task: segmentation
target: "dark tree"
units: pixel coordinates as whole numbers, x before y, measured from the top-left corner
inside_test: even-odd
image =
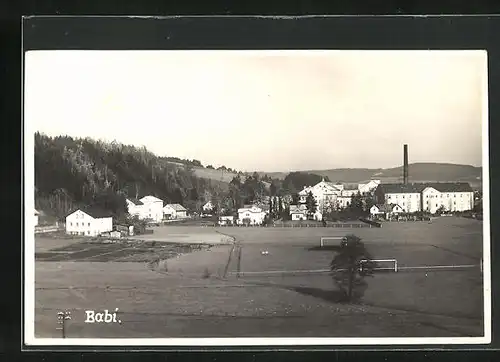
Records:
[[[367,276],[372,276],[375,266],[371,256],[361,239],[355,235],[351,234],[346,236],[344,244],[331,262],[331,269],[334,282],[343,295],[343,300],[347,302],[352,302],[359,301],[362,297],[367,287],[367,284],[364,278]]]
[[[306,201],[306,205],[309,216],[315,213],[317,209],[317,204],[312,192],[310,192],[307,194]]]

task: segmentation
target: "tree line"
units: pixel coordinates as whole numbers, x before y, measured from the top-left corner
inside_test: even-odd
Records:
[[[183,161],[175,157],[159,157],[142,147],[85,138],[74,138],[67,136],[50,137],[40,133],[35,133],[35,207],[62,219],[72,210],[78,207],[92,205],[108,210],[118,217],[126,212],[126,198],[139,198],[149,194],[158,197],[168,203],[179,203],[191,211],[200,211],[205,202],[212,201],[220,215],[233,213],[244,205],[258,203],[265,203],[269,205],[272,218],[286,218],[289,213],[289,204],[297,204],[297,194],[305,186],[314,185],[322,180],[322,176],[303,172],[291,172],[282,180],[272,178],[265,174],[260,176],[256,171],[249,176],[238,172],[229,183],[196,177],[191,167],[176,164],[171,161]],[[200,161],[194,160],[189,161],[190,166],[197,166]]]

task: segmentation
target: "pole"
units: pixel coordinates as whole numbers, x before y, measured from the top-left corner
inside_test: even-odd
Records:
[[[71,312],[66,311],[64,312],[63,313],[62,311],[57,313],[58,323],[62,326],[59,328],[62,332],[62,338],[66,338],[66,320],[71,320]]]

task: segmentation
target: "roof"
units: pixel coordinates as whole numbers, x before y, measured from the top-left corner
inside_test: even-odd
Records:
[[[441,192],[472,192],[472,188],[471,188],[469,183],[462,182],[450,183],[441,183],[438,182],[434,183],[419,183],[397,184],[379,184],[376,191],[380,190],[384,193],[421,193],[424,189],[428,187],[432,187]]]
[[[463,182],[458,182],[454,183],[425,183],[426,187],[432,187],[437,190],[441,192],[473,192],[473,191],[469,183]]]
[[[79,210],[94,218],[105,218],[112,217],[113,215],[111,211],[105,210],[104,209],[97,206],[84,206],[86,207],[79,208],[74,210],[67,215],[68,216],[69,216]]]
[[[261,212],[263,211],[262,208],[259,207],[254,205],[250,205],[249,207],[246,206],[242,208],[238,209],[238,213],[249,211],[250,212]],[[259,209],[258,211],[254,211],[251,209],[255,208]]]
[[[302,213],[306,211],[307,209],[306,205],[290,205],[290,213]]]
[[[187,211],[182,205],[178,204],[168,204],[163,208],[169,207],[178,212],[179,211]]]
[[[399,205],[390,203],[392,204],[377,204],[373,206],[375,206],[380,210],[378,211],[385,212],[392,212],[394,208],[394,207],[398,206],[399,208]]]
[[[128,198],[127,200],[133,203],[134,204],[140,206],[138,205],[143,205],[145,204],[141,201],[137,199],[133,198]]]
[[[410,183],[406,184],[398,183],[396,184],[379,184],[377,188],[377,191],[381,191],[384,193],[421,193],[421,191],[426,187],[422,185],[424,184]]]
[[[140,201],[145,202],[162,202],[164,201],[156,197],[151,195],[148,195],[141,198]]]

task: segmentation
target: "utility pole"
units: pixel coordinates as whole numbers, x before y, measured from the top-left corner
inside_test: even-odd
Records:
[[[66,336],[66,322],[67,320],[71,320],[71,312],[67,311],[63,312],[61,311],[60,313],[59,311],[57,315],[58,323],[62,326],[56,329],[63,331],[62,332],[62,338],[65,338]]]

